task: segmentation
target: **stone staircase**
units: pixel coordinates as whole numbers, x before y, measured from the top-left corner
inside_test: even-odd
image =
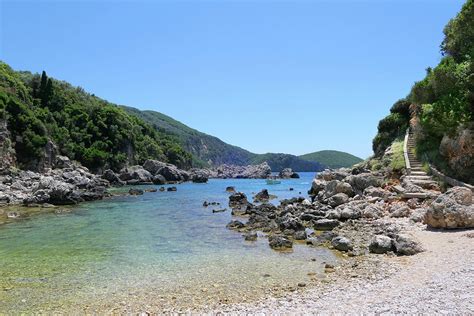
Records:
[[[405,159],[408,159],[408,163],[406,163],[407,169],[407,174],[404,178],[404,181],[411,183],[426,189],[436,188],[439,184],[431,178],[422,168],[422,164],[414,154],[415,145],[415,141],[412,133],[408,132],[407,136],[405,138],[405,151]]]

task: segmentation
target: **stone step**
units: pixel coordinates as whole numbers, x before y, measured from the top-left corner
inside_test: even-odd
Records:
[[[421,193],[421,192],[419,193],[402,193],[402,198],[407,199],[417,198],[421,199],[425,199],[429,197],[430,196],[426,193]]]
[[[418,180],[424,181],[424,180],[428,181],[432,181],[432,178],[430,176],[426,175],[411,175],[406,177],[406,179],[409,181],[420,181]]]
[[[426,172],[422,171],[414,171],[412,168],[410,176],[426,176],[427,174]]]

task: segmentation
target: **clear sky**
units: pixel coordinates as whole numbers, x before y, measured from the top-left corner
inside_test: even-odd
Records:
[[[365,158],[371,154],[371,143],[378,121],[387,114],[390,107],[397,99],[406,96],[413,82],[422,78],[427,67],[436,65],[441,57],[439,50],[444,25],[459,11],[464,1],[448,0],[384,0],[270,1],[266,0],[218,1],[44,1],[0,0],[1,24],[0,58],[17,70],[46,71],[49,75],[69,82],[112,102],[162,112],[192,127],[254,152],[281,152],[299,154],[325,149],[344,150]]]

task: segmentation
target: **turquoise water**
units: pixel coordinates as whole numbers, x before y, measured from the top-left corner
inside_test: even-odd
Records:
[[[150,192],[138,197],[125,195],[101,201],[82,204],[66,212],[49,213],[0,226],[0,312],[39,311],[121,312],[125,311],[162,310],[173,307],[189,308],[210,306],[214,304],[247,301],[269,293],[269,289],[284,289],[300,282],[309,282],[309,275],[320,274],[323,261],[329,262],[336,260],[331,252],[323,248],[312,248],[297,244],[291,253],[280,253],[271,250],[265,237],[259,238],[257,242],[246,242],[239,233],[224,228],[231,218],[230,210],[223,213],[212,213],[213,206],[205,208],[201,205],[205,200],[219,202],[227,208],[228,196],[224,189],[231,185],[251,196],[265,187],[279,199],[305,195],[314,174],[302,173],[300,179],[283,180],[280,185],[266,185],[265,180],[211,180],[206,184],[183,183],[177,186],[177,192]]]

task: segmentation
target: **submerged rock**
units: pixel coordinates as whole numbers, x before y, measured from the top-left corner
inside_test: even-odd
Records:
[[[233,220],[227,224],[226,227],[230,229],[240,229],[245,227],[245,224],[237,220]]]
[[[276,235],[274,235],[269,237],[269,244],[272,249],[279,250],[290,249],[293,247],[293,243],[287,238],[282,236]]]
[[[144,191],[140,189],[132,188],[129,190],[129,194],[132,195],[143,195],[144,193]]]

